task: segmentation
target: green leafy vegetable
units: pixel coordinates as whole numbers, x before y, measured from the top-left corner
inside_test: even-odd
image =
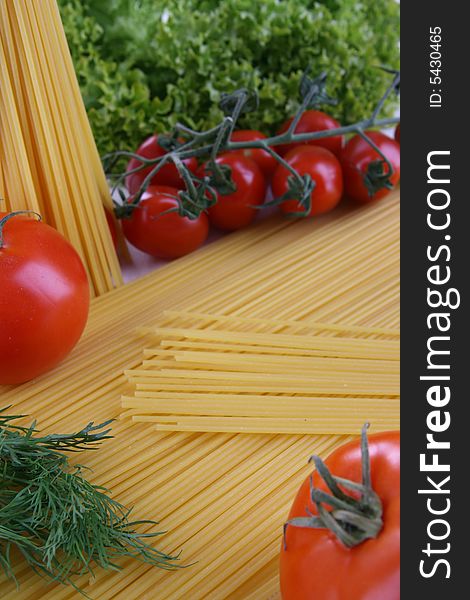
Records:
[[[80,591],[72,579],[75,575],[92,574],[95,566],[111,570],[120,570],[116,560],[121,557],[132,557],[165,569],[174,569],[176,557],[165,554],[147,543],[145,539],[161,535],[160,533],[139,533],[134,529],[141,524],[155,524],[150,521],[129,521],[130,510],[108,497],[106,488],[89,483],[82,475],[84,469],[81,465],[71,466],[65,453],[95,448],[98,443],[109,438],[108,422],[98,425],[90,423],[80,431],[70,434],[37,436],[34,422],[29,428],[14,424],[21,416],[9,416],[0,411],[0,565],[8,577],[16,580],[12,562],[12,548],[16,547],[25,560],[36,572],[64,584],[70,584]]]
[[[221,112],[218,106],[221,93],[244,87],[257,90],[260,98],[260,111],[244,116],[239,125],[272,133],[298,106],[298,85],[305,66],[310,64],[314,72],[329,71],[329,92],[341,102],[327,110],[342,123],[356,122],[370,114],[386,84],[386,74],[376,66],[399,67],[399,5],[393,0],[262,0],[166,0],[60,0],[62,14],[72,54],[92,125],[101,153],[119,149],[135,149],[146,135],[170,130],[177,120],[197,129],[208,129],[220,121]]]

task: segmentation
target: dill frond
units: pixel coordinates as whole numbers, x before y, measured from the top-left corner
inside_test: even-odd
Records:
[[[112,570],[121,570],[117,560],[122,557],[132,557],[152,565],[170,570],[182,567],[175,562],[180,558],[160,551],[148,543],[148,539],[158,536],[163,532],[139,533],[136,528],[157,523],[149,520],[131,521],[130,510],[111,498],[106,488],[88,482],[83,475],[84,465],[70,465],[67,453],[97,448],[102,441],[110,438],[109,421],[96,425],[92,422],[78,432],[67,434],[39,435],[34,421],[28,428],[15,423],[22,415],[5,415],[6,408],[0,411],[0,565],[7,577],[17,582],[12,563],[12,549],[16,548],[33,570],[50,579],[71,585],[81,592],[74,582],[74,577],[86,574],[92,575],[96,567]]]

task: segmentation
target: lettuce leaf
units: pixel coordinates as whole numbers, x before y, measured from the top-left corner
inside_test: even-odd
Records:
[[[298,107],[298,84],[305,67],[310,64],[313,74],[328,70],[328,92],[339,100],[339,105],[327,110],[341,122],[350,123],[368,115],[384,91],[388,78],[377,66],[382,65],[397,68],[399,61],[399,5],[393,0],[243,0],[88,0],[59,0],[66,33],[90,120],[101,152],[119,149],[134,149],[145,136],[155,131],[167,131],[178,121],[197,128],[212,127],[222,116],[217,104],[221,93],[244,87],[256,88],[260,97],[260,111],[244,117],[240,125],[272,132]]]

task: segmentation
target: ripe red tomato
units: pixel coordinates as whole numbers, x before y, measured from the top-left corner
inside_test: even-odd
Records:
[[[178,212],[170,212],[162,215],[166,210],[178,208],[177,189],[166,186],[151,186],[143,195],[138,205],[134,210],[130,218],[122,218],[122,224],[123,232],[127,240],[138,249],[157,258],[172,259],[183,256],[193,251],[203,244],[207,237],[209,229],[207,214],[202,213],[195,219],[181,216]]]
[[[394,136],[396,141],[399,143],[400,143],[400,123],[398,123],[396,127]]]
[[[382,188],[371,196],[364,182],[364,175],[369,164],[374,161],[381,160],[380,156],[361,136],[357,135],[348,141],[342,153],[341,162],[344,174],[345,194],[354,200],[361,203],[368,203],[382,198],[388,194],[390,190],[386,188]],[[394,171],[390,178],[393,185],[397,183],[400,177],[400,147],[397,142],[384,134],[380,132],[372,131],[368,131],[367,134],[370,138],[390,161]]]
[[[381,500],[383,525],[375,538],[366,539],[353,547],[346,547],[331,530],[287,525],[285,541],[281,549],[280,568],[280,581],[283,600],[368,600],[400,600],[400,437],[398,432],[387,432],[369,436],[370,463],[372,488]],[[333,476],[361,483],[362,471],[360,441],[356,440],[341,447],[332,453],[325,462]],[[297,517],[308,517],[308,511],[318,516],[318,511],[311,498],[310,477],[302,485],[291,508],[289,519]],[[330,492],[316,470],[313,474],[313,487]],[[359,494],[341,486],[347,494],[359,498]]]
[[[239,151],[231,151],[230,153],[236,153],[241,154],[257,163],[266,178],[271,178],[278,164],[277,160],[265,150],[256,148],[254,149],[247,148]],[[231,137],[231,141],[236,142],[242,142],[266,139],[266,137],[262,132],[255,130],[238,130],[233,132]]]
[[[258,211],[255,207],[263,204],[266,194],[266,180],[261,170],[254,161],[242,155],[227,153],[220,156],[215,160],[218,164],[230,166],[231,175],[237,189],[234,193],[225,195],[217,194],[217,203],[208,209],[209,220],[212,225],[222,230],[231,231],[242,228],[250,224],[256,216]],[[199,174],[201,177],[205,174],[207,163],[201,167]]]
[[[336,129],[340,127],[340,123],[326,113],[316,110],[309,110],[304,112],[295,130],[295,134],[314,132],[332,129]],[[343,136],[333,136],[333,137],[297,143],[285,144],[273,148],[282,155],[282,156],[295,147],[307,145],[310,146],[319,146],[325,148],[337,156],[340,155],[343,145]],[[278,134],[284,133],[289,127],[293,119],[293,117],[285,122],[278,131]]]
[[[0,245],[0,384],[19,384],[34,378],[52,369],[68,355],[79,339],[87,321],[90,292],[86,273],[80,258],[75,250],[56,230],[32,217],[18,214],[5,221],[6,213],[0,213],[0,227],[4,238]]]
[[[176,167],[173,163],[168,163],[151,179],[151,185],[164,185],[180,189],[185,189],[185,184]],[[168,152],[158,144],[158,135],[153,135],[145,140],[135,153],[147,159],[154,159],[164,155]],[[152,165],[141,170],[126,177],[126,186],[131,194],[137,193],[145,178],[151,171],[153,167]],[[182,161],[190,171],[195,172],[197,168],[197,159],[193,157]],[[138,159],[133,158],[128,162],[127,172],[143,164]]]
[[[325,213],[333,209],[341,199],[343,191],[343,178],[340,164],[337,158],[330,152],[324,148],[316,146],[300,146],[290,151],[284,158],[300,175],[310,175],[316,184],[311,196],[311,207],[308,216],[313,216]],[[274,197],[281,197],[288,189],[288,179],[292,175],[283,165],[279,165],[273,177],[272,186]],[[281,205],[281,210],[287,215],[304,211],[305,207],[297,200],[285,200]]]
[[[116,223],[113,218],[112,214],[106,209],[105,210],[105,214],[108,225],[110,232],[114,248],[115,248],[116,252],[118,248],[118,238],[117,234]]]

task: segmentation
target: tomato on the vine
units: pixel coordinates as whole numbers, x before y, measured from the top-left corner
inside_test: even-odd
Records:
[[[78,253],[58,231],[33,217],[17,213],[0,213],[0,384],[19,384],[43,374],[52,369],[65,358],[77,343],[84,329],[88,315],[90,291],[86,273]]]
[[[295,130],[296,134],[315,132],[339,128],[341,126],[339,122],[324,112],[316,110],[308,110],[303,113]],[[340,135],[327,138],[302,142],[297,142],[273,147],[279,154],[283,155],[294,148],[300,146],[319,146],[325,148],[337,156],[340,155],[343,145],[343,136]],[[293,116],[285,122],[278,131],[278,135],[287,131],[293,120]]]
[[[300,146],[290,151],[284,158],[300,175],[310,175],[315,182],[315,186],[310,197],[310,210],[306,216],[314,216],[328,212],[336,206],[341,199],[343,191],[343,178],[340,164],[337,158],[330,152],[324,148],[316,146]],[[288,190],[288,179],[292,176],[289,170],[283,165],[279,165],[274,175],[272,183],[272,189],[275,199],[283,196]],[[287,199],[281,205],[281,210],[287,214],[297,214],[305,211],[306,207],[295,199]]]
[[[258,211],[257,207],[263,204],[266,194],[266,180],[261,170],[254,161],[238,153],[225,153],[216,159],[217,164],[229,166],[231,172],[231,176],[236,188],[235,192],[224,195],[217,193],[217,202],[208,209],[209,220],[212,225],[222,230],[231,231],[242,228],[250,224],[255,218]],[[207,174],[207,163],[205,163],[197,174],[202,177]]]
[[[185,189],[185,184],[176,167],[171,161],[163,166],[157,174],[152,177],[151,185],[164,185],[180,189]],[[158,135],[153,135],[145,140],[135,153],[147,159],[155,159],[164,155],[168,152],[158,143]],[[137,193],[147,175],[151,172],[155,165],[151,165],[127,176],[125,182],[127,188],[131,194]],[[191,157],[182,161],[190,171],[195,172],[197,168],[197,158]],[[126,171],[130,171],[138,167],[142,164],[137,158],[133,158],[129,161]]]
[[[371,195],[364,180],[369,164],[383,159],[374,148],[372,148],[360,135],[356,135],[348,141],[343,151],[341,161],[344,175],[345,195],[360,203],[368,203],[383,198],[391,191],[384,187]],[[393,172],[390,178],[391,184],[396,185],[400,177],[400,146],[396,141],[381,132],[373,131],[367,131],[367,135],[387,158],[393,167]]]
[[[260,148],[247,148],[240,150],[236,150],[230,151],[231,154],[236,153],[241,154],[257,163],[263,173],[267,178],[271,178],[278,165],[277,160],[268,152]],[[230,140],[233,142],[248,142],[266,139],[267,136],[261,132],[256,130],[237,130],[232,133]]]
[[[324,495],[322,500],[318,495],[327,491],[329,499],[336,494],[325,482],[318,469],[301,486],[292,506],[286,526],[284,542],[281,548],[280,567],[280,581],[283,600],[400,600],[400,437],[399,432],[385,432],[369,436],[370,462],[368,471],[370,475],[369,486],[364,483],[364,463],[360,440],[356,440],[342,446],[333,452],[324,463],[334,478],[343,478],[338,492],[344,494],[358,503],[350,511],[340,509],[333,518],[339,528],[340,538],[344,532],[343,541],[323,523],[314,522],[319,514],[316,502],[312,500],[313,496],[332,517],[334,508],[344,508],[345,504],[330,504]],[[349,487],[345,480],[362,485],[367,494]]]
[[[207,238],[209,229],[207,214],[203,212],[195,219],[179,215],[178,189],[165,186],[150,186],[144,194],[129,218],[123,218],[121,222],[124,235],[129,242],[139,250],[157,258],[174,259],[185,255],[195,250],[202,245]]]

